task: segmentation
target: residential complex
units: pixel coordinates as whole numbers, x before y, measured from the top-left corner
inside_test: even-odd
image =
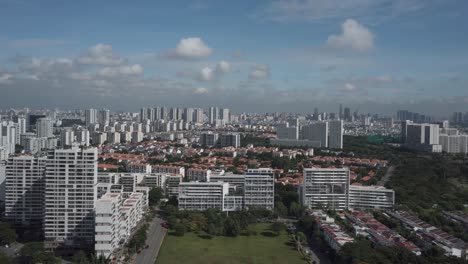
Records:
[[[343,135],[344,131],[343,124],[343,120],[338,120],[322,121],[305,124],[301,127],[300,126],[298,120],[296,120],[296,126],[290,126],[289,123],[280,124],[276,127],[277,135],[276,139],[271,139],[270,143],[274,145],[287,146],[308,146],[321,148],[342,149],[343,147]]]
[[[347,209],[348,205],[349,177],[349,168],[304,168],[303,175],[303,183],[301,191],[301,200],[303,205],[309,208],[326,208],[334,210],[339,210],[341,211]]]
[[[382,210],[390,210],[394,208],[395,198],[395,194],[393,190],[384,188],[383,186],[359,186],[349,185],[348,204],[348,209],[353,210],[371,210],[375,209]]]
[[[63,245],[72,246],[89,245],[94,243],[94,218],[95,198],[97,179],[97,159],[98,154],[96,148],[83,148],[73,147],[69,149],[60,149],[49,151],[47,157],[45,177],[45,207],[44,234],[46,245],[53,248]]]
[[[220,175],[212,175],[204,182],[197,181],[185,182],[180,183],[180,189],[178,198],[179,202],[179,209],[186,210],[205,210],[210,208],[214,208],[223,211],[232,211],[244,209],[249,209],[259,208],[271,210],[274,208],[274,180],[272,176],[266,175],[244,175],[222,174]]]
[[[303,182],[300,188],[300,197],[303,205],[311,209],[329,209],[342,211],[345,210],[354,210],[393,209],[395,200],[395,195],[393,190],[380,186],[364,186],[350,185],[350,173],[349,168],[304,168],[303,175]]]
[[[45,173],[46,157],[22,156],[10,158],[6,167],[5,182],[5,217],[16,224],[38,228],[42,227],[45,207],[44,206],[45,199],[44,195],[45,189]]]

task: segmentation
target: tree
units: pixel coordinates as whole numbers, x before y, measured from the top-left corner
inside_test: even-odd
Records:
[[[279,233],[285,229],[285,228],[284,224],[279,222],[275,222],[271,224],[270,229],[278,235],[281,234]]]
[[[276,202],[276,203],[275,209],[277,213],[281,216],[287,216],[288,212],[288,208],[284,205],[282,201],[280,201]],[[276,199],[274,200],[276,201]]]
[[[2,222],[0,222],[0,239],[2,242],[10,244],[16,241],[16,233],[14,229],[12,228],[10,224]]]
[[[186,232],[185,228],[186,227],[182,224],[179,223],[174,226],[174,231],[175,229],[174,235],[179,236],[184,236],[185,232]]]
[[[23,256],[29,257],[33,257],[34,255],[43,251],[44,251],[44,246],[43,242],[28,242],[27,244],[26,242],[22,248],[21,247],[20,254]]]
[[[158,204],[159,202],[164,196],[162,189],[158,187],[154,188],[153,188],[150,190],[148,200],[149,198],[149,204],[150,206],[154,206]]]
[[[59,258],[55,257],[53,253],[49,252],[42,251],[42,252],[37,253],[32,257],[33,263],[52,264],[56,264],[61,263],[61,260]]]
[[[289,214],[292,216],[299,218],[303,215],[304,211],[304,208],[299,204],[295,202],[292,202],[291,205]]]
[[[230,236],[235,237],[240,234],[240,225],[236,218],[228,217],[224,223],[224,231],[226,236]]]
[[[74,264],[85,264],[89,263],[88,259],[84,251],[80,250],[72,257],[71,262]]]

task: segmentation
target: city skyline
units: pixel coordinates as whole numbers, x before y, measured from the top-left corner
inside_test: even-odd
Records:
[[[0,24],[11,25],[0,33],[0,104],[2,108],[30,106],[34,108],[106,108],[129,111],[152,105],[165,105],[203,107],[215,105],[231,108],[234,112],[311,112],[315,106],[324,111],[337,112],[340,103],[360,112],[394,113],[398,109],[448,116],[453,111],[465,111],[468,100],[467,80],[463,73],[467,70],[466,29],[459,26],[467,23],[462,10],[466,9],[467,3],[460,1],[399,1],[331,1],[309,0],[305,1],[270,1],[223,3],[208,1],[165,3],[142,2],[137,6],[123,3],[85,2],[63,5],[54,2],[0,1]]]

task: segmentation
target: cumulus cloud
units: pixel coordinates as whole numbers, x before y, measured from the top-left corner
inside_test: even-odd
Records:
[[[213,50],[205,44],[201,38],[195,37],[187,37],[189,38],[184,38],[180,40],[175,49],[172,50],[163,55],[163,57],[175,59],[181,59],[192,60],[199,59],[210,56],[212,54]]]
[[[199,87],[197,88],[192,92],[195,94],[199,95],[206,94],[208,93],[208,89],[203,87]]]
[[[197,80],[202,81],[213,81],[218,79],[223,75],[229,72],[230,70],[230,65],[227,61],[221,60],[223,61],[218,62],[214,68],[210,67],[206,67],[202,68],[196,77]]]
[[[218,62],[216,66],[216,72],[220,74],[228,73],[229,72],[231,68],[230,69],[230,65],[227,61],[221,60],[223,61]]]
[[[97,44],[89,49],[77,59],[78,63],[83,64],[107,65],[118,65],[124,62],[122,58],[113,53],[113,49],[111,45],[103,44]]]
[[[270,70],[268,66],[264,65],[256,65],[252,67],[249,74],[249,79],[264,79],[270,76]]]
[[[374,47],[374,34],[367,28],[356,21],[352,19],[347,19],[342,25],[342,33],[339,35],[332,35],[328,37],[327,44],[328,46],[336,48],[350,48],[356,50],[363,51],[368,50]]]
[[[140,64],[137,64],[133,65],[125,65],[113,67],[106,67],[101,69],[98,73],[100,76],[107,77],[129,76],[132,75],[141,75],[143,72],[143,68]]]
[[[215,77],[215,72],[209,67],[204,67],[204,68],[200,70],[200,72],[198,76],[198,79],[201,81],[210,81],[214,79]]]

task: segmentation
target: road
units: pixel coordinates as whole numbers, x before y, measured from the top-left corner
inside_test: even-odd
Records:
[[[386,173],[382,178],[377,184],[379,186],[384,186],[388,181],[393,174],[395,167],[396,166],[390,166],[387,171]]]
[[[157,215],[153,221],[152,221],[148,231],[147,240],[147,245],[149,245],[148,249],[143,249],[138,255],[137,253],[134,263],[137,264],[154,264],[159,252],[161,246],[167,231],[167,230],[160,225],[165,221],[160,218]]]

